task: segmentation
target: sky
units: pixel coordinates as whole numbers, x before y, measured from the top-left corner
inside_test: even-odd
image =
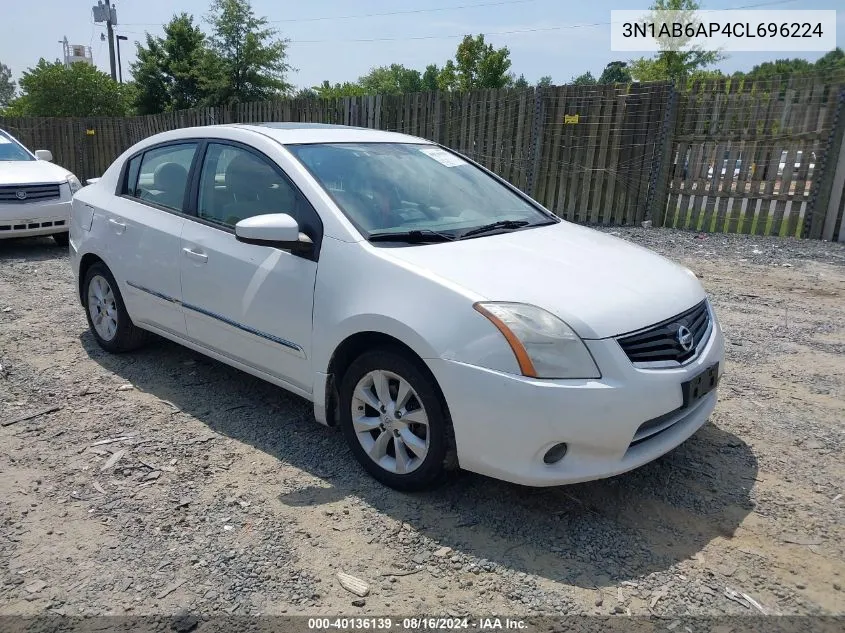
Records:
[[[645,9],[651,0],[455,0],[376,0],[354,3],[343,0],[310,0],[304,3],[287,0],[252,0],[255,14],[266,17],[284,38],[289,39],[289,63],[298,70],[287,78],[296,87],[313,86],[327,79],[332,82],[353,81],[373,67],[397,62],[422,71],[429,62],[440,65],[453,56],[463,34],[486,33],[486,40],[498,47],[507,46],[511,53],[512,71],[532,82],[547,74],[558,84],[590,70],[597,78],[608,61],[636,57],[637,53],[615,53],[610,50],[610,9]],[[0,61],[11,67],[15,78],[43,57],[51,61],[61,57],[61,40],[65,35],[71,44],[91,45],[96,66],[109,71],[108,45],[100,38],[106,26],[93,23],[91,15],[92,0],[41,0],[37,5],[11,0],[0,0]],[[162,34],[161,26],[177,12],[187,12],[200,22],[207,15],[210,0],[115,0],[119,20],[116,32],[130,38],[122,44],[122,65],[125,79],[135,55],[135,41],[144,41],[144,33]],[[773,9],[837,9],[837,45],[845,49],[845,13],[841,0],[795,0],[766,2],[762,0],[703,0],[704,9],[744,8],[763,3]],[[750,69],[754,64],[780,57],[803,57],[812,61],[823,53],[733,53],[717,67],[726,72]],[[387,12],[407,12],[396,15],[345,17]],[[520,33],[501,33],[505,31],[531,31]]]

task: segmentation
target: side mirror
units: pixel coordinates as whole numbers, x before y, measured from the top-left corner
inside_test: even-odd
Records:
[[[35,155],[38,160],[49,162],[53,162],[53,156],[50,150],[36,150]]]
[[[308,236],[300,232],[299,227],[295,219],[287,214],[268,214],[255,216],[242,220],[235,225],[235,234],[238,241],[251,244],[274,247],[299,253],[310,251],[313,247],[313,242]]]

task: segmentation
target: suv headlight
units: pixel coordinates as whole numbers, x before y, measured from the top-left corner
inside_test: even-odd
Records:
[[[69,186],[71,195],[75,194],[78,191],[82,188],[82,186],[78,178],[74,174],[69,174],[66,179]]]
[[[477,302],[473,307],[490,321],[503,335],[513,351],[523,375],[540,378],[575,378],[579,379],[600,378],[601,374],[589,351],[579,336],[562,320],[545,310],[529,304],[502,302]]]

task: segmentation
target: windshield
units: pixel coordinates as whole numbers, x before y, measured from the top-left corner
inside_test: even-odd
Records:
[[[36,160],[26,149],[4,131],[0,129],[0,161],[27,161]]]
[[[329,144],[292,145],[286,146],[309,170],[332,197],[346,215],[367,238],[384,233],[418,231],[443,233],[458,237],[474,229],[501,222],[496,230],[511,230],[556,221],[480,169],[448,151],[432,145],[389,143]]]

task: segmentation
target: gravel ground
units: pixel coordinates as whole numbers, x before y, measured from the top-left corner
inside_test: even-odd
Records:
[[[66,253],[45,239],[0,243],[0,422],[51,407],[57,410],[0,429],[0,614],[168,614],[186,608],[206,614],[605,614],[622,613],[673,616],[767,613],[792,614],[845,614],[843,415],[845,411],[845,245],[758,237],[702,235],[680,231],[616,228],[606,230],[661,252],[696,271],[711,294],[728,339],[726,374],[712,421],[688,442],[655,463],[610,480],[551,489],[529,489],[463,473],[435,492],[407,496],[379,486],[357,467],[337,431],[315,425],[308,402],[169,342],[159,341],[132,355],[110,356],[96,347],[75,297]],[[371,585],[363,599],[341,588],[336,576],[341,570]]]

